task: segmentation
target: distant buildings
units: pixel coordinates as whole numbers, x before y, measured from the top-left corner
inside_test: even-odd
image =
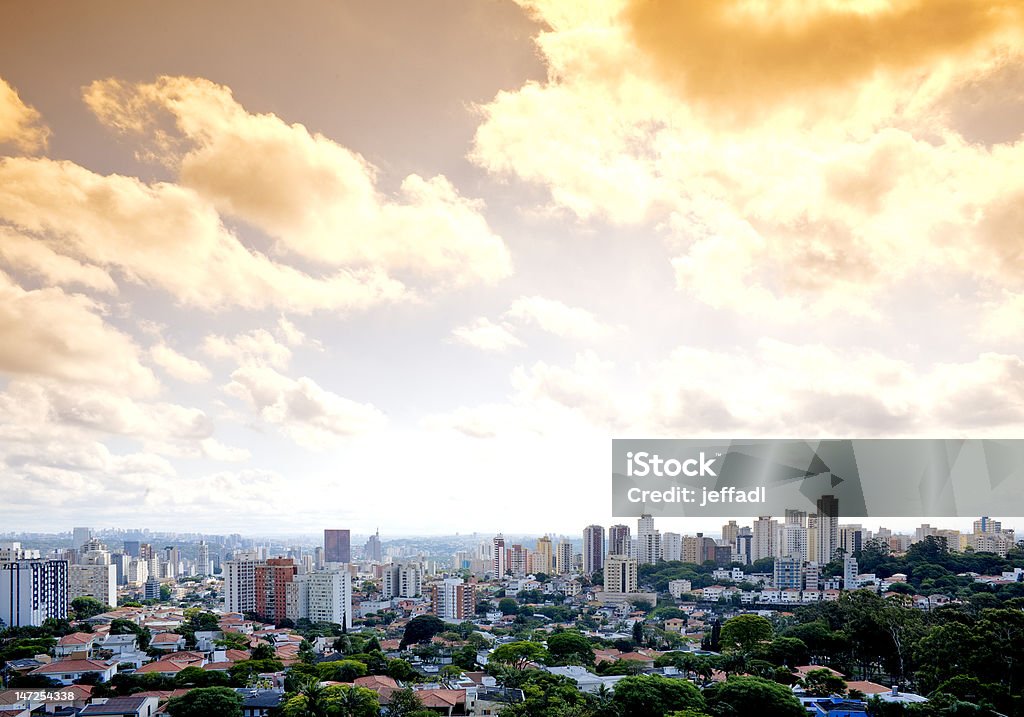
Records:
[[[380,539],[379,530],[374,534],[369,537],[364,547],[364,559],[371,562],[382,562],[383,558],[382,544]]]
[[[560,541],[557,545],[555,556],[555,572],[559,575],[566,575],[574,571],[573,547],[570,541]]]
[[[630,550],[631,534],[629,526],[620,524],[610,526],[608,536],[607,555],[630,555]]]
[[[508,558],[503,534],[499,534],[493,538],[492,553],[492,565],[490,573],[492,578],[499,579],[505,575],[508,569]]]
[[[639,564],[655,564],[661,559],[660,533],[655,530],[653,518],[650,514],[644,514],[638,520],[637,551],[637,556]]]
[[[109,564],[77,565],[68,565],[68,599],[73,600],[80,597],[91,597],[106,605],[117,606],[117,583],[115,565]]]
[[[384,566],[382,577],[382,597],[386,600],[397,598],[412,598],[420,596],[422,592],[422,573],[419,564],[407,563],[393,563]]]

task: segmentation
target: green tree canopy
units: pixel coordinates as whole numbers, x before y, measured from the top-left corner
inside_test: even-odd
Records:
[[[579,632],[573,629],[551,635],[547,641],[547,650],[550,656],[550,661],[556,665],[583,665],[588,666],[593,665],[595,658],[593,648],[589,640]]]
[[[173,717],[242,717],[242,698],[232,689],[225,687],[194,688],[181,697],[173,698],[167,703],[166,710]]]
[[[761,717],[806,717],[806,711],[790,689],[778,683],[761,678],[746,676],[732,676],[725,681],[707,688],[704,693],[710,712],[718,714],[743,715],[757,715]]]
[[[698,689],[691,683],[685,680],[671,679],[658,675],[625,677],[615,685],[613,701],[619,708],[622,714],[632,717],[662,717],[670,712],[680,710],[704,710],[705,702]]]
[[[767,619],[758,615],[744,614],[726,620],[721,629],[720,642],[722,649],[746,652],[751,652],[761,644],[770,641],[774,633],[771,622]]]

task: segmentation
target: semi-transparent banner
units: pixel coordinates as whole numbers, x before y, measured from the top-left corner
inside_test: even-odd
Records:
[[[654,516],[726,517],[782,516],[786,510],[856,517],[959,517],[991,514],[1024,516],[1024,439],[896,439],[790,440],[614,439],[613,444],[613,515],[617,517]]]

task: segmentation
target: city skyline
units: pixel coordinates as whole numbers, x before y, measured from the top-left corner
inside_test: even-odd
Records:
[[[1020,434],[1024,425],[1024,273],[1018,241],[1024,228],[1024,11],[1013,2],[767,3],[731,0],[686,9],[644,0],[342,3],[317,0],[295,8],[231,0],[149,8],[127,0],[59,6],[14,3],[0,30],[0,531],[136,523],[222,532],[299,531],[314,525],[425,534],[472,530],[575,531],[609,513],[609,442],[616,437],[994,437]]]

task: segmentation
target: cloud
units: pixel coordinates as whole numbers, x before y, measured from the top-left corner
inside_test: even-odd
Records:
[[[23,158],[0,158],[0,217],[57,251],[105,268],[117,268],[126,280],[167,290],[183,304],[214,310],[230,304],[252,309],[275,307],[304,312],[328,308],[353,310],[405,296],[405,287],[374,269],[340,270],[319,278],[247,248],[222,223],[215,209],[190,189],[163,182],[148,185],[134,177],[96,174],[71,162]]]
[[[539,363],[515,368],[510,377],[512,389],[506,402],[461,407],[425,418],[424,426],[433,429],[450,429],[479,439],[538,433],[552,438],[589,433],[596,436],[635,435],[666,437],[713,435],[907,437],[919,435],[996,436],[1024,428],[1024,362],[1018,356],[988,352],[961,363],[937,362],[922,365],[867,349],[837,349],[816,344],[796,344],[764,339],[745,352],[678,347],[667,358],[646,360],[624,372],[590,352],[579,354],[571,367]]]
[[[1024,13],[1018,3],[1007,0],[900,0],[896,2],[854,3],[836,1],[759,3],[748,0],[703,1],[681,4],[660,0],[629,0],[623,16],[634,43],[650,58],[660,79],[676,87],[683,96],[716,105],[752,108],[785,100],[796,92],[827,91],[862,84],[883,72],[899,76],[911,71],[932,70],[937,63],[960,61],[999,42],[1010,44],[1024,33]]]
[[[212,357],[232,360],[240,366],[265,365],[284,369],[290,362],[292,353],[289,347],[279,342],[271,332],[264,329],[257,329],[230,338],[218,335],[209,335],[204,339],[202,350]],[[297,334],[291,333],[292,338],[297,338]]]
[[[141,363],[139,348],[131,337],[107,324],[103,319],[104,307],[82,294],[70,294],[59,288],[23,289],[0,271],[0,372],[10,375],[51,377],[78,384],[114,387],[128,395],[151,395],[157,391],[158,383],[152,372]]]
[[[577,339],[590,340],[606,337],[613,331],[611,327],[597,319],[591,312],[581,308],[569,306],[561,302],[539,296],[524,296],[515,300],[504,316],[525,323],[533,323],[543,330],[558,336]]]
[[[12,231],[8,228],[0,226],[0,258],[14,270],[40,277],[50,284],[65,286],[71,285],[113,295],[118,293],[118,287],[108,272],[96,266],[83,263],[75,259],[58,253],[48,246],[22,234]]]
[[[4,79],[0,77],[0,145],[11,144],[23,151],[30,152],[45,149],[50,132],[46,126],[40,123],[40,114],[36,109],[24,103],[14,88]]]
[[[466,325],[454,328],[452,332],[455,341],[488,352],[503,352],[511,348],[524,346],[523,342],[515,336],[507,325],[497,324],[485,317],[480,317]]]
[[[430,286],[446,287],[495,282],[511,273],[510,255],[502,240],[489,229],[479,202],[461,197],[447,178],[410,175],[402,181],[396,196],[387,196],[377,188],[377,169],[356,153],[298,124],[288,124],[273,114],[251,114],[235,101],[229,88],[199,78],[161,77],[155,83],[130,85],[115,80],[95,81],[85,92],[85,102],[104,123],[123,131],[153,135],[160,158],[180,172],[180,182],[211,202],[221,212],[252,224],[276,239],[279,251],[329,266],[376,273],[408,283],[419,280]],[[171,118],[175,132],[159,130],[161,117]]]
[[[784,322],[837,314],[882,317],[885,292],[931,275],[974,281],[983,293],[1004,288],[1020,290],[1020,255],[1012,248],[1024,225],[1021,211],[1024,122],[998,128],[1004,142],[976,142],[957,108],[977,100],[979,80],[991,95],[1019,76],[1005,68],[1024,66],[1019,40],[1022,31],[1020,6],[1006,2],[934,3],[917,0],[875,5],[734,2],[689,4],[602,2],[581,4],[548,0],[522,0],[546,27],[535,39],[548,68],[548,79],[501,92],[483,107],[470,159],[496,176],[511,176],[547,188],[552,208],[569,212],[581,221],[634,227],[664,243],[682,295],[709,305]],[[825,87],[844,47],[854,58],[835,75],[840,97],[814,90]],[[931,29],[882,49],[885,39],[916,23]],[[723,121],[714,108],[737,112],[735,121]],[[651,65],[662,62],[685,89]],[[705,62],[721,67],[698,78]]]
[[[301,446],[312,448],[322,448],[340,438],[377,430],[386,424],[386,416],[371,404],[361,404],[324,389],[311,378],[303,377],[296,379],[285,376],[269,366],[243,365],[231,374],[231,382],[224,387],[225,392],[243,402],[266,423],[276,427]]]
[[[187,383],[201,383],[209,380],[211,376],[210,371],[198,361],[189,358],[178,352],[164,343],[151,346],[149,353],[151,359],[171,376]]]

